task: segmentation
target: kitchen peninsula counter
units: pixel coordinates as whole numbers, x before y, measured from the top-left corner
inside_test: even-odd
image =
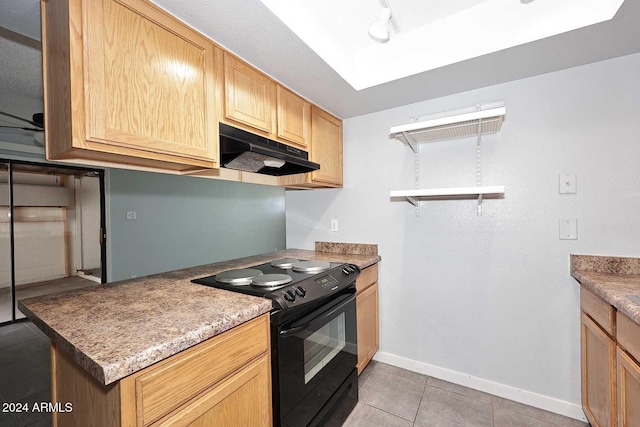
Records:
[[[20,310],[49,337],[57,350],[65,354],[102,384],[108,385],[268,312],[271,308],[270,300],[212,288],[191,283],[192,279],[216,274],[225,270],[243,268],[285,257],[352,263],[364,269],[380,261],[376,245],[336,246],[319,242],[318,251],[291,249],[231,260],[67,292],[22,300],[18,303]],[[345,248],[350,254],[337,252]],[[375,246],[375,253],[366,249]]]
[[[640,325],[640,305],[629,299],[628,295],[640,295],[640,259],[636,258],[613,257],[582,255],[571,255],[571,275],[583,286],[607,302],[636,323]]]

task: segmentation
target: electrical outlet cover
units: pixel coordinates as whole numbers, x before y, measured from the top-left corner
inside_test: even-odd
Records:
[[[578,240],[577,233],[577,219],[559,219],[559,236],[560,240]]]

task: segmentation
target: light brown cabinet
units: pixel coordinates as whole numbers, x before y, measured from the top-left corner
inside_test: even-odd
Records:
[[[581,322],[582,350],[582,404],[586,415],[593,427],[606,427],[615,426],[616,412],[615,367],[616,360],[615,356],[616,344],[593,320],[583,313]]]
[[[281,142],[307,149],[311,135],[311,104],[291,91],[278,84],[265,75],[229,53],[224,52],[224,116],[221,120],[233,125],[238,126],[244,129]]]
[[[280,177],[280,185],[295,188],[304,188],[343,187],[343,158],[342,154],[343,142],[343,126],[342,121],[312,104],[311,109],[311,139],[309,149],[309,160],[320,164],[320,169],[309,173]]]
[[[379,348],[379,325],[378,314],[379,308],[378,303],[379,299],[378,290],[378,273],[377,264],[364,269],[356,281],[357,294],[356,299],[358,346],[358,361],[357,366],[359,375],[371,360]]]
[[[276,82],[147,0],[48,0],[42,2],[42,31],[46,150],[47,159],[74,163],[182,173],[228,180],[307,188],[342,186],[342,122]],[[219,121],[309,151],[309,159],[320,164],[322,169],[313,173],[279,178],[219,170]]]
[[[225,104],[225,118],[243,124],[270,134],[274,133],[275,127],[275,118],[276,84],[270,78],[256,70],[227,52],[224,52],[224,78]]]
[[[54,401],[73,402],[73,411],[54,415],[54,426],[81,425],[120,426],[206,426],[213,425],[227,427],[242,425],[265,427],[272,426],[269,315],[265,314],[107,386],[100,384],[67,356],[52,346],[52,397]]]
[[[277,136],[285,140],[289,141],[306,149],[310,141],[311,123],[311,104],[307,101],[280,85],[277,85]]]
[[[316,183],[323,184],[327,186],[342,186],[343,182],[343,158],[342,154],[343,144],[343,126],[341,120],[322,110],[314,106],[312,109],[312,119],[311,117],[312,129],[310,159],[311,160],[321,165],[320,170],[312,172],[310,178],[312,183]]]
[[[89,163],[97,161],[176,170],[186,170],[215,167],[218,155],[218,135],[215,107],[214,43],[149,2],[141,0],[115,0],[93,1],[71,0],[48,0],[42,2],[42,34],[45,102],[46,150],[48,159]]]
[[[640,365],[633,360],[632,358],[619,348],[617,349],[617,364],[618,408],[618,425],[621,427],[627,427],[640,426]]]
[[[582,400],[583,408],[591,425],[595,427],[625,427],[640,426],[640,353],[640,326],[606,302],[582,286],[581,292],[582,380]]]

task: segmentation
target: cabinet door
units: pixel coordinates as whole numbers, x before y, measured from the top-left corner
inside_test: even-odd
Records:
[[[357,295],[357,322],[358,344],[358,374],[360,374],[375,354],[379,347],[378,300],[378,283],[374,283],[366,289]]]
[[[225,117],[269,133],[274,133],[273,114],[273,93],[275,89],[275,83],[267,77],[231,55],[225,52],[224,56],[225,74]]]
[[[618,427],[627,427],[640,426],[640,366],[622,350],[618,347],[617,354],[617,363],[618,369],[617,373],[618,387]]]
[[[616,421],[616,344],[598,325],[582,312],[581,317],[582,359],[582,404],[586,415],[593,427],[605,427],[614,426]]]
[[[342,121],[327,113],[317,108],[312,108],[312,127],[311,160],[320,164],[320,170],[312,172],[311,177],[312,181],[317,182],[324,183],[336,186],[341,186],[343,182],[343,175],[342,146],[343,142],[342,129]]]
[[[86,19],[83,23],[83,47],[85,62],[84,84],[86,140],[121,147],[186,157],[212,160],[217,156],[218,136],[215,111],[214,46],[209,40],[147,2],[139,0],[84,1]]]
[[[288,90],[279,85],[277,87],[277,107],[278,137],[282,138],[302,146],[307,147],[310,136],[311,108],[310,103]]]
[[[271,368],[268,355],[264,355],[240,371],[183,406],[177,411],[159,421],[155,426],[169,426],[174,427],[181,426],[204,427],[214,426],[219,427],[234,427],[241,426],[270,427],[272,423],[271,390],[270,373]]]

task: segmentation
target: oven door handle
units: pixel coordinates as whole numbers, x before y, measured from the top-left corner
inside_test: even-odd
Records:
[[[278,333],[283,337],[285,337],[296,333],[302,330],[310,328],[319,323],[321,323],[342,309],[349,304],[352,303],[356,296],[355,293],[355,288],[350,297],[338,305],[333,307],[329,310],[323,313],[317,317],[302,325],[297,326],[284,330],[282,330]]]

